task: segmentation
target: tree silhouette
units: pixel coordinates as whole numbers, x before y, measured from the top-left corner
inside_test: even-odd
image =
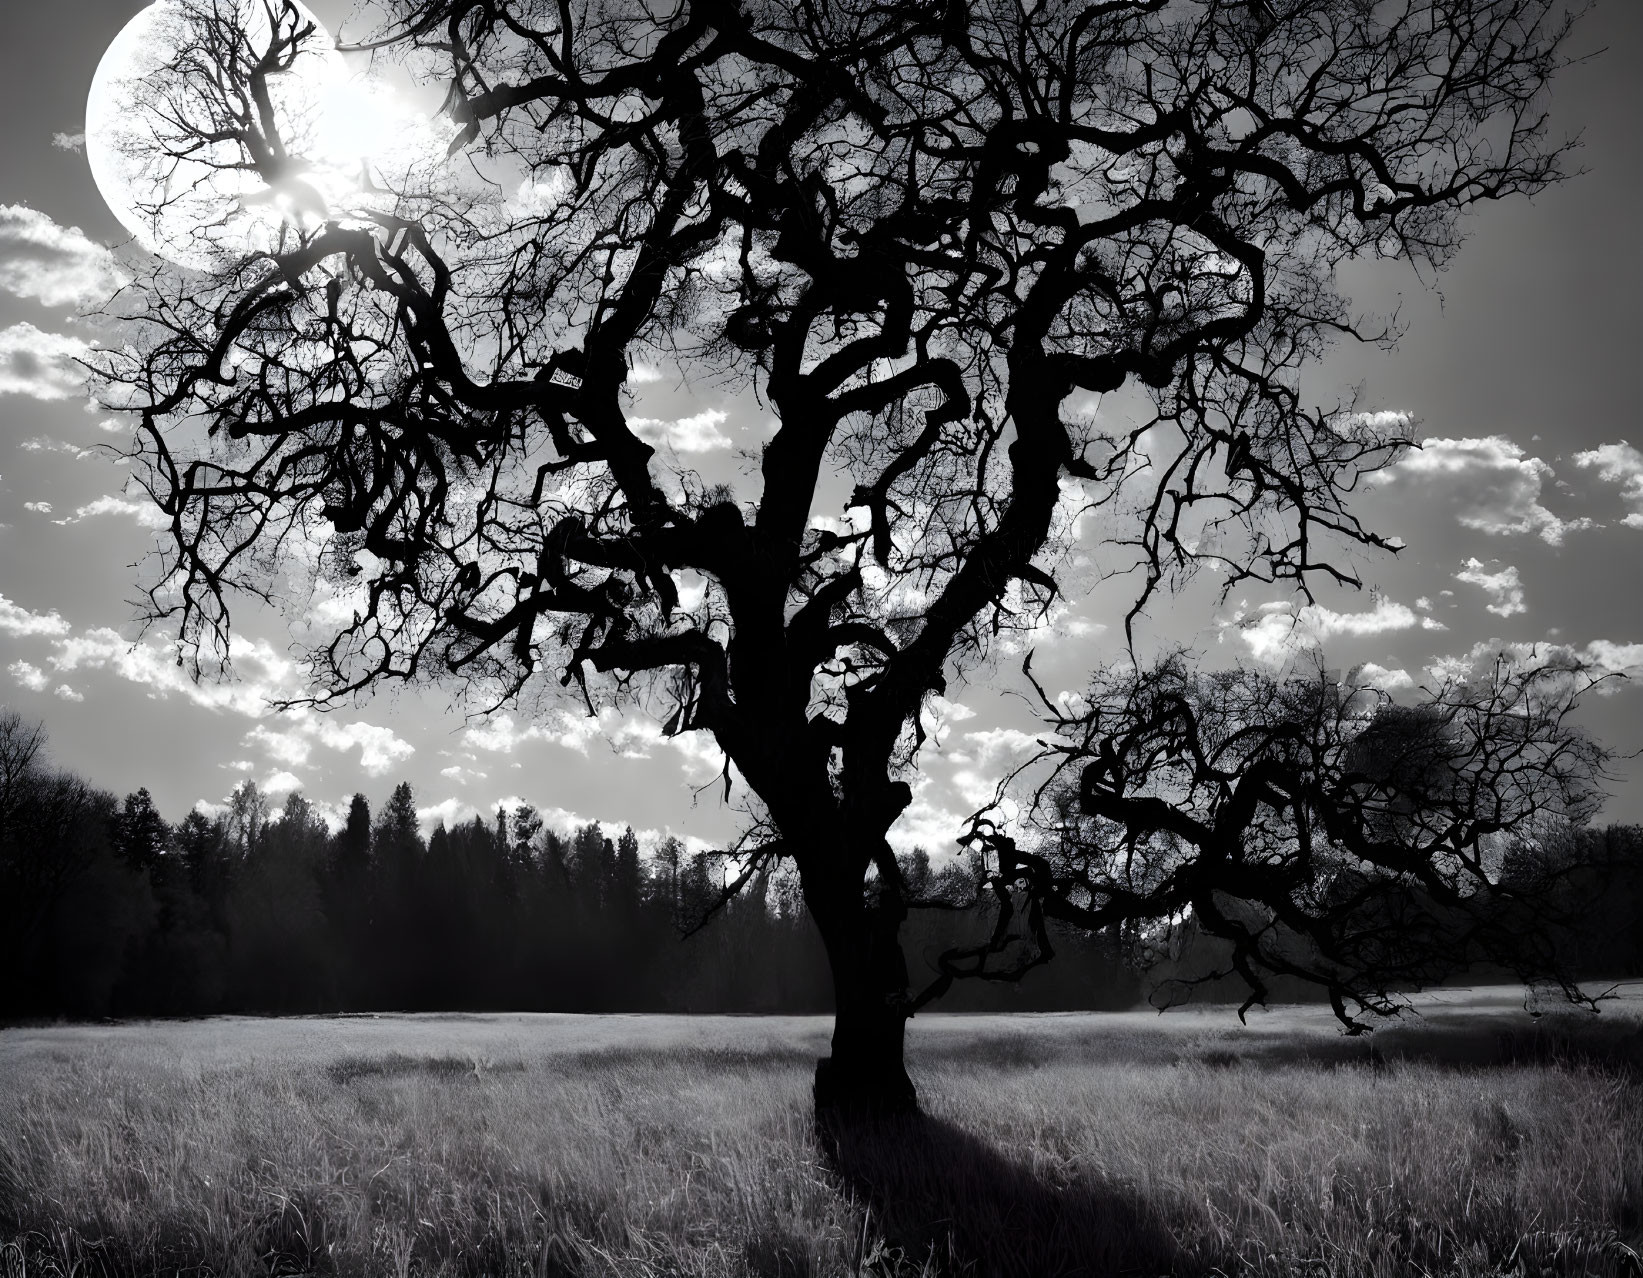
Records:
[[[115,850],[130,867],[151,871],[157,866],[172,841],[170,828],[157,810],[147,789],[140,789],[126,796],[115,832]]]
[[[1189,922],[1194,933],[1223,941],[1222,962],[1191,978],[1202,983],[1235,973],[1249,991],[1242,1010],[1265,1000],[1271,976],[1297,978],[1323,988],[1349,1033],[1365,1029],[1362,1013],[1393,1014],[1401,993],[1469,968],[1509,972],[1530,983],[1556,983],[1571,1000],[1594,1004],[1575,984],[1576,966],[1558,948],[1578,926],[1577,911],[1559,905],[1594,859],[1524,855],[1535,843],[1583,825],[1597,807],[1607,753],[1571,725],[1576,693],[1602,680],[1575,667],[1507,661],[1441,685],[1412,706],[1322,670],[1280,678],[1245,670],[1202,675],[1178,654],[1150,669],[1108,671],[1092,688],[1086,709],[1072,716],[1044,699],[1057,734],[1052,775],[1038,790],[1037,821],[1053,837],[1025,848],[986,811],[974,818],[968,841],[986,854],[998,922],[985,942],[948,951],[926,1000],[963,975],[1013,979],[1050,956],[1049,920],[1097,931],[1129,923]]]
[[[487,0],[397,0],[374,48],[444,82],[454,163],[376,177],[351,207],[293,211],[280,236],[202,279],[159,268],[134,288],[129,341],[106,355],[104,397],[141,414],[134,472],[164,512],[168,533],[151,605],[194,654],[224,652],[234,595],[281,596],[301,563],[353,604],[352,620],[313,646],[314,700],[323,705],[392,681],[454,679],[498,705],[565,687],[587,705],[636,700],[676,732],[708,731],[759,804],[745,870],[790,858],[830,961],[837,1012],[831,1059],[818,1069],[818,1102],[912,1106],[901,1046],[912,1001],[899,934],[913,900],[886,835],[908,804],[926,701],[1059,605],[1058,570],[1080,513],[1101,517],[1101,572],[1136,583],[1122,613],[1127,631],[1155,596],[1208,565],[1222,582],[1355,583],[1347,551],[1390,544],[1352,516],[1347,495],[1411,442],[1401,417],[1306,407],[1298,378],[1335,340],[1390,341],[1394,333],[1357,326],[1331,280],[1347,260],[1386,257],[1441,269],[1472,204],[1537,191],[1562,175],[1539,103],[1569,25],[1555,0],[1290,0],[1269,4],[1156,0],[687,0],[665,7]],[[710,483],[647,443],[629,413],[628,374],[643,359],[758,398],[776,420],[744,491]],[[273,115],[246,108],[303,34],[278,20],[236,97],[189,55],[155,78],[171,84],[164,146],[206,136],[277,192],[291,167]],[[1093,398],[1122,388],[1149,397],[1154,411],[1134,426],[1090,411]],[[186,0],[196,22],[223,22],[227,0]]]

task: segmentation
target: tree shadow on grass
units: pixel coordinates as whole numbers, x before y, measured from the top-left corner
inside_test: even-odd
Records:
[[[882,1238],[887,1252],[869,1272],[896,1274],[952,1274],[975,1278],[1087,1278],[1168,1274],[1176,1267],[1176,1247],[1150,1210],[1134,1195],[1085,1177],[1062,1184],[1004,1156],[998,1149],[944,1120],[924,1115],[829,1117],[818,1122],[823,1147],[832,1168],[871,1211],[867,1238]]]

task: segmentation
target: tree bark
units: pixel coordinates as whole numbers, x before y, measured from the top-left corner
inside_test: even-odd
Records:
[[[859,902],[814,914],[828,953],[835,993],[835,1021],[831,1056],[818,1060],[813,1093],[818,1116],[907,1114],[917,1112],[917,1093],[906,1071],[904,1057],[905,1028],[909,1018],[907,969],[898,934],[904,911],[884,904]]]

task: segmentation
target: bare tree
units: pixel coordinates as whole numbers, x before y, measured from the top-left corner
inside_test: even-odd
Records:
[[[36,773],[45,742],[44,725],[38,722],[31,724],[18,712],[8,707],[0,707],[0,833],[7,828],[12,814],[23,799],[26,782]]]
[[[352,206],[294,211],[283,235],[204,278],[159,270],[134,289],[129,347],[108,359],[106,393],[142,415],[134,470],[170,521],[151,611],[175,622],[191,651],[225,639],[235,592],[274,597],[294,564],[352,592],[355,619],[313,646],[319,704],[396,680],[470,680],[496,704],[566,687],[586,702],[636,697],[676,732],[709,731],[760,804],[748,868],[791,857],[830,959],[837,998],[832,1057],[818,1069],[818,1102],[912,1106],[901,1044],[914,1005],[897,936],[909,904],[886,833],[906,808],[926,701],[1055,604],[1068,525],[1079,510],[1104,518],[1104,571],[1134,574],[1125,630],[1157,594],[1209,563],[1224,582],[1357,583],[1341,551],[1389,544],[1352,517],[1347,495],[1411,442],[1401,419],[1305,406],[1297,378],[1336,339],[1387,341],[1391,332],[1357,326],[1331,280],[1347,259],[1393,258],[1441,268],[1472,204],[1540,190],[1562,173],[1539,106],[1569,24],[1554,0],[1282,0],[1258,6],[1226,0],[681,0],[672,7],[573,0],[395,0],[375,50],[446,82],[452,165],[373,182]],[[758,396],[778,422],[740,493],[670,462],[637,433],[626,383],[635,362],[667,358],[697,378]],[[231,143],[273,189],[293,171],[269,135],[274,118],[185,85],[199,60],[179,59],[172,125]],[[1126,386],[1149,395],[1156,411],[1133,429],[1075,406]],[[252,88],[301,24],[273,21],[271,47],[249,61]],[[192,0],[202,21],[220,20],[227,0]]]
[[[1243,670],[1202,675],[1179,655],[1150,668],[1107,671],[1079,713],[1070,715],[1045,699],[1053,737],[1037,761],[1053,763],[1032,804],[1038,840],[1021,841],[985,811],[973,818],[968,841],[987,857],[986,886],[999,911],[988,941],[941,956],[941,975],[915,1002],[937,996],[958,976],[1012,981],[1051,956],[1047,919],[1095,930],[1137,922],[1157,940],[1182,923],[1228,944],[1226,965],[1197,975],[1203,982],[1236,973],[1250,991],[1240,1013],[1264,1000],[1274,974],[1321,985],[1349,1033],[1367,1028],[1363,1014],[1393,1015],[1407,992],[1476,965],[1509,972],[1589,1005],[1559,953],[1574,919],[1556,907],[1560,886],[1586,867],[1581,858],[1536,858],[1532,844],[1583,823],[1596,810],[1608,755],[1571,721],[1580,695],[1606,678],[1565,663],[1518,663],[1501,656],[1486,670],[1442,684],[1413,706],[1321,670],[1284,678]]]
[[[78,777],[45,767],[46,738],[43,725],[26,721],[17,711],[0,706],[0,938],[5,970],[15,974],[26,970],[24,959],[55,907],[108,842],[113,797],[93,789]]]

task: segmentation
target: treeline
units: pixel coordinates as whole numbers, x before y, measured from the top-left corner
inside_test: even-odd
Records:
[[[119,798],[41,763],[39,730],[0,712],[0,1015],[18,1018],[410,1010],[467,1010],[824,1012],[831,1010],[831,984],[823,951],[790,878],[762,877],[724,903],[725,859],[668,839],[646,853],[630,828],[614,834],[594,823],[561,835],[527,806],[421,836],[411,786],[399,783],[378,810],[355,794],[344,825],[333,834],[300,794],[289,795],[277,820],[254,783],[243,783],[224,812],[167,822],[144,790]],[[1101,941],[1069,934],[1057,937],[1061,958],[1019,986],[959,985],[940,1005],[953,1010],[1052,1009],[1129,1004],[1138,984]],[[986,918],[933,911],[909,922],[907,951],[916,984],[942,949],[974,937]],[[903,866],[922,895],[969,899],[974,877],[957,863],[936,870],[917,852]]]

